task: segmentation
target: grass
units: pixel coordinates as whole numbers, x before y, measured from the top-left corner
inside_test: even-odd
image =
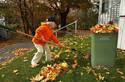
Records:
[[[0,54],[0,57],[4,57],[4,55],[2,54]]]
[[[90,54],[90,37],[86,37],[78,36],[74,35],[76,36],[66,36],[62,38],[60,38],[66,46],[68,46],[72,48],[71,53],[67,52],[67,48],[64,48],[61,53],[60,56],[60,58],[55,61],[57,62],[46,62],[45,64],[44,60],[41,60],[40,62],[40,66],[36,68],[31,68],[30,66],[30,62],[33,56],[33,53],[37,51],[35,49],[30,52],[29,52],[22,56],[14,58],[14,59],[9,62],[6,62],[6,65],[5,63],[0,65],[0,82],[30,82],[30,78],[31,78],[37,74],[38,74],[41,69],[41,67],[48,65],[46,64],[50,64],[59,63],[65,61],[67,62],[69,66],[69,70],[67,72],[63,72],[58,76],[56,81],[53,82],[125,82],[125,52],[120,50],[118,50],[118,54],[116,60],[115,66],[112,68],[105,68],[107,67],[99,68],[101,67],[93,68],[91,66],[90,59],[85,59],[84,56]],[[78,66],[75,68],[72,67],[74,59],[74,55],[78,54]],[[61,50],[57,47],[56,47],[51,51],[56,54]]]

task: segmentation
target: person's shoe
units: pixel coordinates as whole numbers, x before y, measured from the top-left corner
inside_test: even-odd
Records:
[[[32,63],[31,68],[34,68],[40,65],[38,64],[33,64]]]

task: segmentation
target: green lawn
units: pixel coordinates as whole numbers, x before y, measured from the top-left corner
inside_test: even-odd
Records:
[[[34,49],[30,52],[29,52],[22,56],[14,58],[14,59],[10,61],[0,65],[0,82],[30,82],[30,78],[31,78],[37,74],[38,74],[41,69],[41,67],[48,65],[46,64],[51,64],[63,62],[63,61],[67,62],[69,66],[69,70],[67,72],[63,72],[58,76],[56,81],[53,82],[125,82],[125,52],[118,50],[118,54],[116,59],[116,63],[114,67],[110,68],[105,68],[107,67],[101,68],[92,68],[91,66],[90,59],[85,59],[84,56],[90,54],[90,37],[88,36],[83,38],[82,36],[78,36],[74,35],[75,36],[66,36],[62,38],[59,39],[62,40],[65,45],[71,48],[71,52],[67,52],[67,48],[63,48],[63,49],[60,55],[60,58],[58,59],[54,62],[46,62],[45,64],[44,60],[41,60],[40,62],[40,66],[36,68],[31,68],[30,65],[31,58],[33,57],[33,53],[37,51]],[[75,68],[72,67],[73,61],[74,61],[74,57],[77,53],[78,57],[78,66]],[[56,47],[51,51],[56,54],[61,50],[57,47]]]
[[[0,54],[0,57],[4,57],[4,55],[2,54]]]

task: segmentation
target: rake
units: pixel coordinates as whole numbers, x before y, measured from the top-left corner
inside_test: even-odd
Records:
[[[6,26],[0,24],[0,28],[2,28],[10,31],[16,33],[26,36],[31,37],[29,38],[33,38],[33,35],[28,34],[18,30],[11,29]],[[76,52],[77,52],[77,49],[73,48],[71,48],[68,46],[65,45],[64,47],[68,49],[69,49],[70,48],[70,50]],[[53,43],[49,41],[48,43],[52,44]]]

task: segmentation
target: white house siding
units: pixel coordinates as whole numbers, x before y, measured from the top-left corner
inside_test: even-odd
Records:
[[[117,47],[121,49],[125,50],[125,0],[121,0],[120,9],[120,13],[119,26],[120,28],[118,36],[118,46]]]
[[[119,19],[119,15],[120,5],[120,1],[122,0],[112,0],[111,5],[112,3],[113,8],[112,6],[110,13],[111,11],[112,18],[114,22],[118,23]]]
[[[100,10],[99,8],[99,14],[98,23],[100,24],[104,24],[109,22],[110,21],[114,21],[112,22],[118,23],[118,18],[119,20],[118,16],[119,18],[119,13],[120,1],[122,0],[100,0],[100,5],[99,4],[100,8],[99,6]],[[101,10],[102,6],[104,7],[104,12],[102,12],[102,8]],[[106,4],[102,5],[101,3],[101,2]]]

